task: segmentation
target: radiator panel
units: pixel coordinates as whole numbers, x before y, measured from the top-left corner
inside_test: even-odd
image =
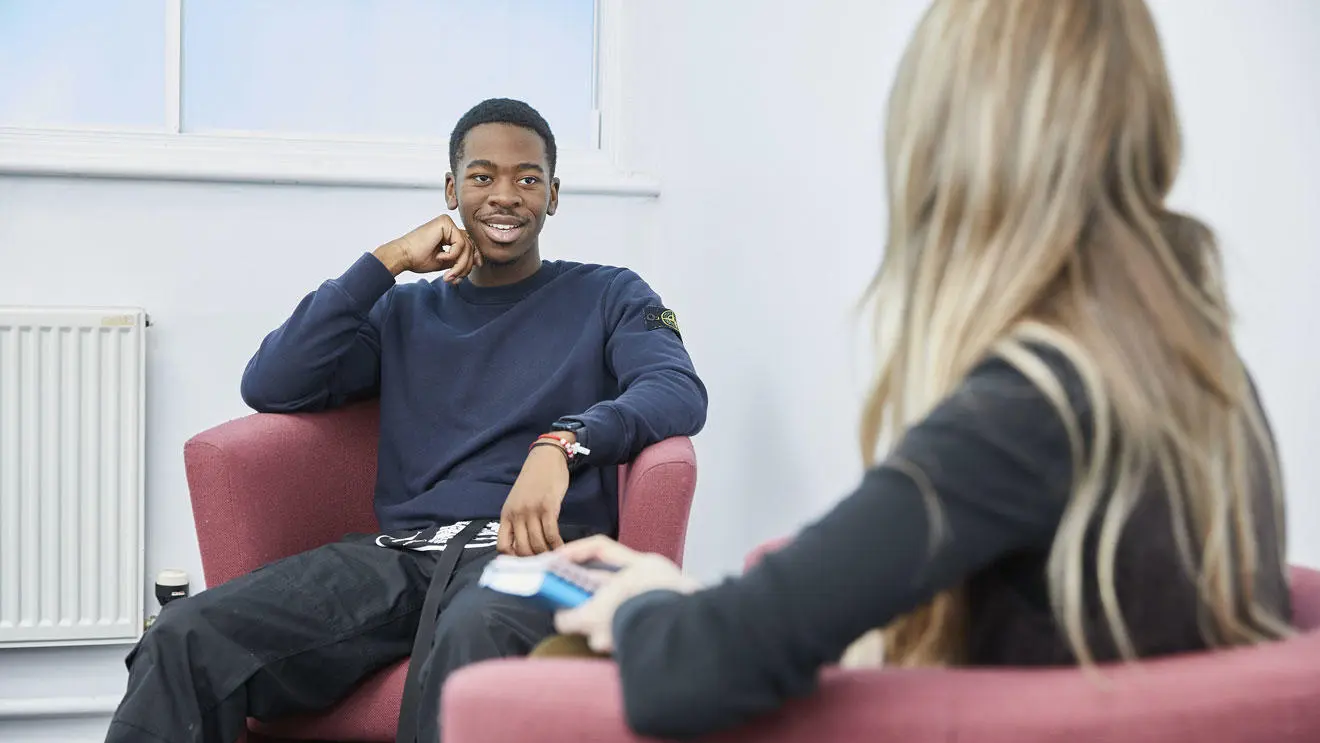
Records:
[[[134,308],[0,308],[0,646],[81,644],[133,640],[141,634],[142,614],[145,379],[145,312]]]

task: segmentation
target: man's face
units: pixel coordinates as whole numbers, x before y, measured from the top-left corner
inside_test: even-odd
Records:
[[[534,131],[518,126],[500,123],[490,123],[476,126],[467,133],[461,149],[457,171],[446,176],[446,196],[449,209],[459,211],[464,227],[473,238],[486,263],[497,265],[514,263],[537,247],[538,237],[547,216],[554,214],[557,207],[558,179],[551,178],[543,140]]]

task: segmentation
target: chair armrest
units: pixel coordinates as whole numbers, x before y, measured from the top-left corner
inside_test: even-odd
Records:
[[[687,529],[697,476],[695,451],[689,437],[673,437],[657,443],[643,450],[633,462],[620,467],[619,541],[635,550],[661,554],[681,566]]]
[[[478,663],[458,670],[446,680],[441,700],[442,729],[446,743],[501,743],[527,739],[529,731],[535,731],[537,743],[561,743],[629,741],[643,741],[628,730],[622,715],[622,700],[617,671],[613,663],[601,660],[563,659],[504,659]]]
[[[903,741],[907,743],[944,743],[951,740],[1012,741],[1124,741],[1130,743],[1162,743],[1173,740],[1310,742],[1320,725],[1320,707],[1313,703],[1320,681],[1320,633],[1310,633],[1282,643],[1166,658],[1129,666],[1104,666],[1091,675],[1075,668],[1027,669],[825,670],[815,693],[740,727],[700,740],[727,743],[809,743],[838,740]],[[497,743],[524,738],[530,729],[545,743],[580,741],[641,743],[626,725],[617,670],[609,661],[537,659],[483,662],[464,668],[447,680],[442,701],[443,727],[447,743]]]
[[[277,559],[333,541],[352,531],[367,532],[375,529],[376,522],[372,508],[378,432],[378,406],[371,401],[328,412],[305,414],[253,414],[218,426],[194,436],[184,447],[185,466],[206,583],[212,587]]]
[[[447,680],[442,698],[442,726],[446,743],[498,743],[525,738],[527,730],[536,730],[539,743],[640,743],[654,739],[638,737],[626,725],[617,668],[609,661],[569,659],[535,659],[528,661],[510,659],[477,663],[459,670]],[[855,672],[825,672],[818,692],[807,699],[793,701],[779,711],[722,734],[700,739],[733,743],[811,743],[836,740],[948,741],[947,711],[938,708],[950,696],[927,686],[901,696],[917,704],[891,703],[894,691],[907,689],[914,674]],[[939,728],[943,737],[904,737],[904,733],[928,730]]]

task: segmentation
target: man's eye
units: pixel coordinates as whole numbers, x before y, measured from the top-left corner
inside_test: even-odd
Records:
[[[477,183],[487,183],[491,182],[490,176],[482,174],[475,174],[471,176],[471,180]]]
[[[534,185],[540,182],[540,179],[534,176],[525,176],[519,180],[520,184],[529,186]]]

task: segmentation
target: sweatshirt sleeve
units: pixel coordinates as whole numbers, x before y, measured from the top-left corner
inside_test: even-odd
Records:
[[[643,448],[669,437],[696,435],[705,424],[708,396],[684,346],[674,313],[665,308],[659,296],[635,272],[624,270],[610,283],[603,309],[603,320],[606,324],[606,361],[619,384],[620,394],[614,399],[601,402],[580,413],[565,416],[584,423],[585,433],[578,440],[592,452],[585,459],[590,465],[612,465],[632,460]]]
[[[866,474],[857,489],[783,549],[769,556],[743,576],[691,595],[652,591],[624,603],[614,616],[613,633],[628,723],[638,734],[659,737],[689,737],[727,728],[812,692],[821,666],[836,663],[853,640],[922,604],[1012,551],[1050,544],[1070,493],[1071,458],[1063,423],[1047,399],[1017,371],[998,360],[981,366],[957,393],[907,433],[892,457]],[[925,480],[931,486],[924,494],[916,481]]]
[[[380,365],[380,327],[396,279],[377,258],[365,253],[342,276],[327,281],[301,301],[289,319],[265,338],[244,371],[240,389],[244,402],[258,412],[282,413],[323,410],[378,393]]]

